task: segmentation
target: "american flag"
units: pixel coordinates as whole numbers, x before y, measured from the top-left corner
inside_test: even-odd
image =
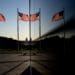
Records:
[[[39,13],[38,11],[38,13],[30,15],[30,20],[33,21],[39,20],[40,11]]]
[[[53,21],[58,21],[64,18],[64,10],[61,11],[53,15],[52,20]]]
[[[19,15],[18,20],[26,21],[29,21],[29,18],[27,14],[24,14],[20,12],[18,12],[18,17]]]
[[[3,14],[1,12],[0,14],[0,22],[5,21],[5,18]]]

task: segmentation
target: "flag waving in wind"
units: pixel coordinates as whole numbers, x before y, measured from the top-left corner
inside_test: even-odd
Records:
[[[64,10],[61,11],[53,15],[52,20],[53,21],[58,21],[64,18]]]
[[[30,15],[30,20],[33,21],[39,20],[39,16],[40,12],[38,12],[38,13]]]
[[[27,21],[29,21],[29,18],[27,14],[25,14],[18,12],[18,20]]]
[[[37,14],[32,14],[29,16],[26,14],[24,14],[20,12],[18,12],[18,20],[27,21],[29,21],[30,18],[30,21],[34,21],[39,20],[39,16],[40,12],[36,13]]]
[[[0,22],[6,21],[5,20],[5,18],[3,14],[1,12],[0,15]]]

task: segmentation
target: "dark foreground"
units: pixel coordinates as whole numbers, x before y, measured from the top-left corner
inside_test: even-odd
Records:
[[[3,67],[1,68],[0,69],[0,75],[57,75],[55,74],[60,75],[61,69],[61,68],[63,65],[63,63],[61,67],[61,64],[62,60],[63,62],[62,56],[63,55],[59,53],[61,52],[53,51],[49,50],[51,51],[39,51],[41,52],[37,51],[35,51],[35,50],[31,52],[31,55],[30,52],[31,51],[23,52],[25,53],[13,54],[0,54],[0,67]],[[56,49],[51,49],[54,50]]]

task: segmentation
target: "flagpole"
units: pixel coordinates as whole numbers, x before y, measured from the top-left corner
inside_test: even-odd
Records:
[[[31,0],[29,0],[29,39],[31,43],[31,22],[30,17],[31,5]]]
[[[18,49],[18,53],[19,51],[19,26],[18,15],[18,7],[17,9],[17,38],[18,44],[17,42]]]
[[[40,45],[40,51],[41,49],[41,8],[39,8],[39,13],[40,11],[39,18],[39,33]]]
[[[41,8],[39,8],[39,13],[40,11],[39,18],[39,38],[41,38]]]
[[[30,75],[32,75],[31,62],[31,16],[30,18],[31,14],[30,12],[31,10],[31,0],[29,0],[29,39],[30,43],[29,41],[30,49]]]
[[[63,17],[64,29],[64,57],[65,55],[65,15],[63,12]],[[63,7],[63,11],[65,12],[65,9]]]

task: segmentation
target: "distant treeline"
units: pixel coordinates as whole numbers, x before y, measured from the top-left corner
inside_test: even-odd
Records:
[[[18,41],[11,38],[1,37],[0,38],[0,49],[2,49],[13,50],[17,50],[18,48]],[[19,43],[20,48],[24,48],[24,46],[21,42],[20,40]]]
[[[39,46],[41,46],[41,48],[43,48],[43,49],[47,49],[47,48],[61,48],[64,49],[65,47],[66,49],[74,49],[75,48],[75,36],[72,37],[70,38],[60,38],[59,36],[55,36],[50,38],[46,38],[46,39],[39,41],[35,44],[35,47],[39,48]],[[40,45],[41,44],[41,45]]]
[[[0,37],[0,49],[16,49],[17,47],[17,41],[10,38]]]
[[[54,48],[65,49],[63,48],[68,49],[75,49],[75,36],[74,36],[70,38],[61,38],[57,36],[52,37],[48,38],[47,38],[40,41],[35,41],[33,45],[32,44],[32,48],[40,49],[41,48],[47,50],[45,49]],[[14,40],[10,38],[0,37],[0,49],[10,49],[14,50],[18,48],[18,41],[16,40]],[[28,49],[29,46],[25,46],[23,43],[23,41],[19,41],[19,48],[21,49],[25,49],[27,47]]]

